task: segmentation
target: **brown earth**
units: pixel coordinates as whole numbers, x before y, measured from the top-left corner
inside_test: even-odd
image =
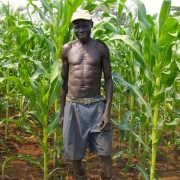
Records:
[[[35,139],[31,137],[24,133],[21,129],[11,125],[9,130],[10,134],[9,138],[6,141],[4,138],[4,126],[0,125],[0,168],[2,169],[3,162],[9,157],[13,155],[16,156],[21,154],[25,154],[30,156],[34,158],[38,158],[42,155],[42,151]],[[175,148],[173,145],[169,146],[169,147],[161,145],[158,150],[157,161],[156,172],[159,178],[163,180],[180,180],[180,149]],[[0,179],[7,180],[43,180],[43,174],[41,169],[32,164],[27,162],[22,159],[15,159],[10,161],[5,165],[4,170],[4,177],[0,172]],[[138,157],[134,156],[132,158],[132,163],[130,163],[135,165],[131,167],[127,166],[128,162],[127,153],[123,153],[119,158],[113,159],[113,179],[118,180],[139,180],[139,171],[134,167],[141,162]],[[86,157],[83,162],[84,167],[86,168],[89,180],[99,180],[101,171],[102,171],[99,158],[95,155],[91,154],[87,151]],[[65,180],[69,180],[73,179],[73,175],[71,163],[62,156],[60,168],[49,180],[58,180],[62,179]],[[123,142],[119,140],[119,131],[115,128],[113,128],[113,152],[114,154],[121,150],[127,150],[127,142]],[[21,139],[17,139],[16,135],[26,136],[26,138]],[[51,161],[49,164],[49,169],[53,170],[53,164]],[[52,146],[52,142],[48,144]]]

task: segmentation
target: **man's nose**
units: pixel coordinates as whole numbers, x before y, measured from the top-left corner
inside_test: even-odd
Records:
[[[83,26],[82,28],[81,26],[79,29],[79,32],[83,32],[84,30]]]

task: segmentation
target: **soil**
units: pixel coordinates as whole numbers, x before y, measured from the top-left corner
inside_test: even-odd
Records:
[[[43,155],[42,150],[39,145],[34,138],[25,133],[20,129],[11,124],[9,131],[9,137],[6,141],[4,138],[4,126],[0,124],[0,169],[4,168],[4,177],[0,172],[0,179],[7,180],[43,180],[43,173],[40,168],[31,163],[27,162],[21,158],[17,159],[13,159],[8,162],[5,166],[2,166],[5,161],[8,157],[17,156],[23,154],[25,154],[36,159]],[[157,160],[156,173],[159,178],[163,180],[180,180],[180,149],[172,145],[167,147],[163,144],[159,146],[157,154]],[[139,158],[134,155],[132,157],[132,166],[128,166],[128,159],[127,153],[122,153],[120,156],[113,160],[113,180],[138,180],[140,176],[139,175],[139,171],[135,168],[137,164],[142,164],[142,162]],[[83,162],[83,164],[86,169],[88,176],[88,180],[99,180],[102,169],[100,163],[100,159],[95,155],[87,152],[86,156]],[[73,180],[73,175],[71,163],[66,159],[62,157],[60,162],[61,162],[59,170],[51,176],[50,180],[61,180],[59,179],[68,180]],[[120,135],[119,131],[115,128],[113,128],[113,155],[121,150],[127,151],[128,142],[119,140]],[[49,169],[52,170],[53,168],[53,162],[49,162]],[[20,135],[26,137],[22,139],[18,139],[16,135]],[[54,143],[50,143],[50,149],[53,144]]]

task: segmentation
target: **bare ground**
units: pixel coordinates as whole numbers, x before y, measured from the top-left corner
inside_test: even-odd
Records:
[[[21,154],[25,154],[30,156],[34,158],[39,158],[43,154],[41,149],[39,145],[34,138],[29,137],[23,139],[18,139],[13,135],[25,134],[21,130],[13,125],[10,126],[10,136],[6,141],[4,138],[4,126],[1,125],[0,128],[0,168],[2,169],[3,162],[9,157],[16,156]],[[163,180],[180,180],[180,149],[175,148],[172,144],[168,149],[165,145],[161,145],[158,150],[157,161],[156,172],[159,178]],[[7,180],[43,180],[43,173],[40,168],[31,163],[26,162],[22,159],[18,158],[19,159],[13,159],[7,163],[4,169],[4,177],[0,172],[0,179]],[[119,158],[113,159],[113,179],[118,180],[138,180],[140,176],[139,175],[139,171],[134,167],[138,164],[142,164],[139,158],[133,155],[132,160],[132,164],[135,165],[131,167],[127,166],[128,162],[127,154],[123,153]],[[102,170],[99,158],[95,155],[87,152],[86,156],[83,162],[83,164],[86,169],[88,176],[89,180],[100,180],[100,174]],[[49,179],[54,180],[62,179],[67,180],[73,180],[73,175],[71,163],[63,157],[61,159],[60,169]],[[127,150],[127,146],[128,142],[121,142],[119,139],[119,131],[115,128],[113,128],[113,152],[114,154],[121,150]],[[50,170],[54,169],[53,162],[50,162],[49,165]]]

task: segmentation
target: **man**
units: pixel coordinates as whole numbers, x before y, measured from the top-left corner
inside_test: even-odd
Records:
[[[74,173],[76,179],[86,179],[86,174],[81,164],[83,158],[84,158],[87,145],[89,145],[90,151],[99,155],[101,159],[103,170],[101,176],[103,180],[111,179],[112,175],[112,162],[111,157],[112,141],[112,137],[110,117],[110,113],[112,98],[112,92],[113,86],[111,74],[110,57],[108,48],[105,44],[91,38],[91,28],[93,27],[93,23],[91,16],[87,10],[79,10],[73,14],[71,22],[72,22],[72,26],[77,39],[64,45],[62,49],[62,72],[63,84],[61,92],[61,117],[60,122],[63,127],[64,151],[65,156],[72,161]],[[102,73],[104,74],[105,86],[105,92],[106,100],[101,94],[101,81]]]

